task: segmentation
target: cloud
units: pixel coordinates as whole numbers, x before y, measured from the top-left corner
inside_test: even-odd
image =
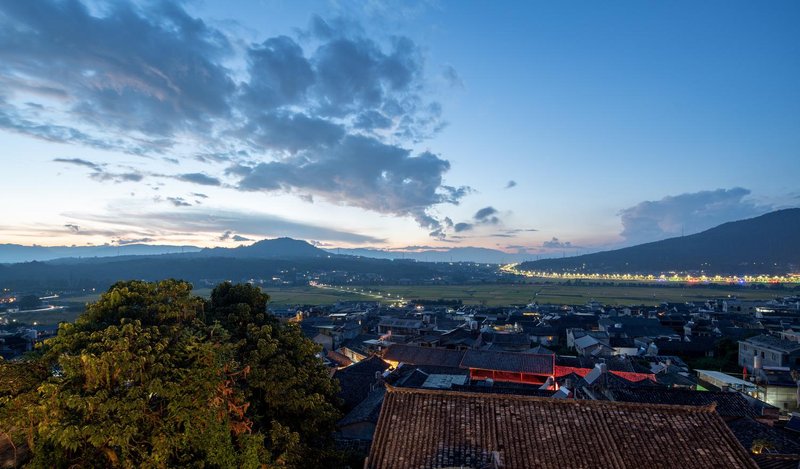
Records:
[[[80,228],[78,225],[74,224],[66,224],[63,226],[73,233],[77,233],[80,232]]]
[[[492,216],[498,212],[496,209],[490,206],[477,210],[473,218],[478,221],[483,222],[489,222],[496,223],[498,218]]]
[[[454,231],[457,233],[473,230],[474,226],[473,224],[461,222],[454,225]]]
[[[207,195],[202,193],[193,192],[189,195],[191,195],[197,198],[206,199],[210,196]]]
[[[220,237],[216,238],[221,241],[225,241],[230,240],[236,242],[242,242],[253,241],[253,239],[241,235],[235,234],[232,230],[226,230]]]
[[[110,224],[137,229],[143,225],[165,237],[171,234],[206,233],[215,237],[222,232],[241,233],[261,237],[276,237],[285,236],[301,239],[312,239],[343,242],[355,244],[376,243],[384,243],[383,239],[334,229],[317,225],[303,223],[272,215],[230,210],[213,210],[188,207],[178,211],[151,211],[133,210],[122,207],[111,207],[108,214],[84,213],[69,213],[63,214],[72,219]]]
[[[211,186],[221,186],[221,181],[217,178],[201,173],[188,173],[175,176],[176,179],[186,182],[195,183],[195,184]]]
[[[179,131],[207,129],[209,118],[227,116],[230,109],[228,101],[235,88],[233,80],[218,60],[231,49],[225,36],[198,19],[190,17],[176,2],[153,2],[141,6],[127,2],[114,2],[103,9],[102,16],[94,15],[82,2],[45,0],[40,2],[4,2],[0,19],[0,56],[5,68],[39,87],[51,88],[71,99],[73,116],[91,124],[114,127],[126,131],[135,130],[148,135],[170,136]]]
[[[143,237],[143,238],[121,239],[115,239],[112,243],[120,246],[134,244],[146,243],[155,241],[155,239],[148,237]]]
[[[563,242],[554,236],[551,240],[543,242],[542,247],[549,249],[577,249],[581,247],[575,246],[569,241]]]
[[[179,207],[187,207],[192,205],[191,203],[187,202],[184,198],[180,197],[167,197],[166,200],[174,205],[174,206]]]
[[[464,87],[464,83],[462,79],[455,68],[451,65],[445,65],[442,70],[442,76],[449,87],[462,88]]]
[[[373,138],[362,136],[348,136],[335,146],[329,147],[324,151],[308,151],[276,161],[249,166],[240,165],[229,168],[230,173],[239,177],[239,187],[244,190],[277,191],[287,192],[296,191],[321,197],[333,202],[355,206],[381,213],[412,217],[422,226],[434,230],[442,228],[442,222],[426,212],[430,206],[443,203],[457,203],[466,192],[466,188],[454,188],[442,185],[442,176],[451,164],[427,151],[413,157],[410,151],[396,146],[384,144]]]
[[[89,168],[97,172],[103,172],[103,165],[86,160],[78,158],[56,158],[52,161],[57,162],[71,164],[75,165]]]
[[[645,201],[619,212],[623,228],[621,234],[629,244],[655,241],[684,234],[693,234],[727,222],[753,217],[770,211],[772,207],[768,205],[759,205],[746,198],[750,193],[748,189],[737,187],[729,189],[720,189],[681,194],[674,196],[668,196],[656,201]]]
[[[98,182],[105,182],[109,181],[117,183],[126,182],[138,182],[144,179],[144,174],[134,171],[114,173],[106,170],[106,165],[78,158],[55,158],[54,162],[64,163],[88,168],[93,171],[88,176]]]
[[[89,177],[100,182],[105,182],[109,181],[117,183],[128,182],[139,182],[144,179],[144,175],[137,172],[133,172],[115,173],[103,171],[90,173]]]
[[[187,13],[181,2],[115,2],[88,7],[80,1],[43,0],[36,2],[3,2],[0,6],[0,86],[4,91],[0,108],[0,127],[44,139],[150,156],[175,164],[186,158],[210,164],[226,164],[227,174],[235,179],[230,187],[245,191],[288,192],[301,196],[316,196],[329,201],[389,215],[412,218],[435,238],[443,239],[450,228],[433,208],[440,204],[456,204],[471,191],[468,187],[445,184],[444,176],[450,169],[450,161],[430,151],[413,153],[408,149],[444,128],[441,104],[430,99],[421,47],[404,36],[368,37],[358,24],[345,19],[328,22],[316,16],[310,28],[296,37],[276,36],[248,44]],[[91,168],[90,178],[106,182],[139,182],[146,176],[171,177],[150,173],[140,166],[110,173],[106,164],[63,158],[62,162]],[[223,186],[218,176],[197,171],[173,176],[183,181],[206,186]],[[444,69],[451,82],[460,80],[451,66]],[[188,156],[172,150],[176,148],[198,148]],[[244,63],[244,68],[230,69],[227,64]]]
[[[505,186],[505,189],[509,189],[514,187],[517,186],[517,182],[513,180],[509,180]]]

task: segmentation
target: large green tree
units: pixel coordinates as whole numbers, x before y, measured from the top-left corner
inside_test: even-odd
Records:
[[[35,384],[18,379],[13,382],[2,379],[0,405],[9,433],[19,442],[25,441],[32,452],[31,467],[173,467],[179,466],[216,467],[254,467],[269,460],[260,435],[249,432],[250,423],[244,415],[247,405],[233,384],[239,371],[233,358],[233,347],[227,344],[225,335],[213,340],[209,330],[196,316],[202,309],[202,300],[191,295],[191,285],[168,279],[159,283],[122,282],[113,286],[73,324],[64,324],[38,357],[28,363],[51,371],[37,374],[39,381]]]
[[[266,444],[274,459],[295,467],[320,467],[331,464],[336,455],[331,450],[331,436],[335,423],[341,416],[337,408],[338,384],[331,378],[317,356],[320,348],[302,335],[298,325],[282,323],[265,311],[269,297],[257,287],[247,284],[222,283],[214,289],[205,309],[206,320],[210,327],[219,324],[230,334],[235,347],[236,360],[250,373],[238,379],[237,383],[250,405],[246,414],[253,423],[255,429],[265,435]]]
[[[339,465],[338,453],[332,451],[330,436],[339,413],[336,408],[336,387],[317,357],[318,347],[302,335],[298,327],[281,323],[265,311],[269,297],[251,285],[220,284],[207,302],[193,295],[190,283],[167,279],[160,282],[124,281],[111,286],[74,324],[62,324],[56,337],[22,362],[0,364],[0,439],[13,440],[16,447],[30,450],[30,467],[329,467]]]

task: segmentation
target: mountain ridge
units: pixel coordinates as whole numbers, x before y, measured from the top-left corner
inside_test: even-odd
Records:
[[[741,275],[750,274],[787,273],[798,269],[800,261],[800,208],[790,208],[771,212],[757,217],[725,223],[699,233],[613,250],[565,258],[547,259],[525,262],[517,267],[522,270],[548,270],[596,273],[651,273],[677,271]]]

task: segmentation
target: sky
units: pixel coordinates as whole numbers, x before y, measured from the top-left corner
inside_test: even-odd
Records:
[[[475,246],[547,256],[579,254],[699,232],[722,223],[800,205],[800,3],[793,0],[765,2],[735,1],[500,2],[472,1],[154,1],[0,0],[0,159],[2,175],[0,242],[30,245],[179,244],[234,246],[281,236],[305,239],[319,246],[412,249]]]

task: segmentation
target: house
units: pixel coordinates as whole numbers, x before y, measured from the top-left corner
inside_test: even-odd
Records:
[[[378,325],[378,333],[382,335],[386,334],[390,334],[393,336],[399,336],[403,337],[408,336],[415,336],[419,335],[424,331],[432,331],[434,327],[419,319],[410,319],[398,318],[387,316],[383,316]]]
[[[517,352],[528,351],[531,347],[531,341],[528,335],[524,333],[513,333],[495,332],[492,336],[490,350],[500,351]]]
[[[505,381],[540,385],[545,383],[548,378],[553,375],[554,365],[554,355],[540,355],[521,353],[500,352],[479,350],[467,350],[459,366],[470,369],[470,376],[472,380],[492,379],[496,381]]]
[[[333,378],[339,382],[341,390],[339,396],[345,403],[345,410],[351,410],[363,401],[371,391],[382,385],[382,374],[389,366],[376,355],[367,359],[338,370],[333,374]]]
[[[718,467],[754,469],[758,467],[748,453],[736,439],[712,405],[697,407],[548,398],[498,394],[484,394],[388,387],[364,469],[396,469],[413,467],[526,469],[530,468],[553,469],[576,467],[617,469],[639,467],[678,467],[685,469]]]
[[[336,426],[338,431],[337,437],[346,439],[365,440],[367,441],[372,439],[377,423],[385,393],[385,386],[379,386],[369,392],[366,397],[341,419],[337,422]]]
[[[752,373],[754,368],[767,367],[781,367],[800,368],[800,343],[767,334],[764,334],[739,341],[739,364],[747,369],[748,373]]]

